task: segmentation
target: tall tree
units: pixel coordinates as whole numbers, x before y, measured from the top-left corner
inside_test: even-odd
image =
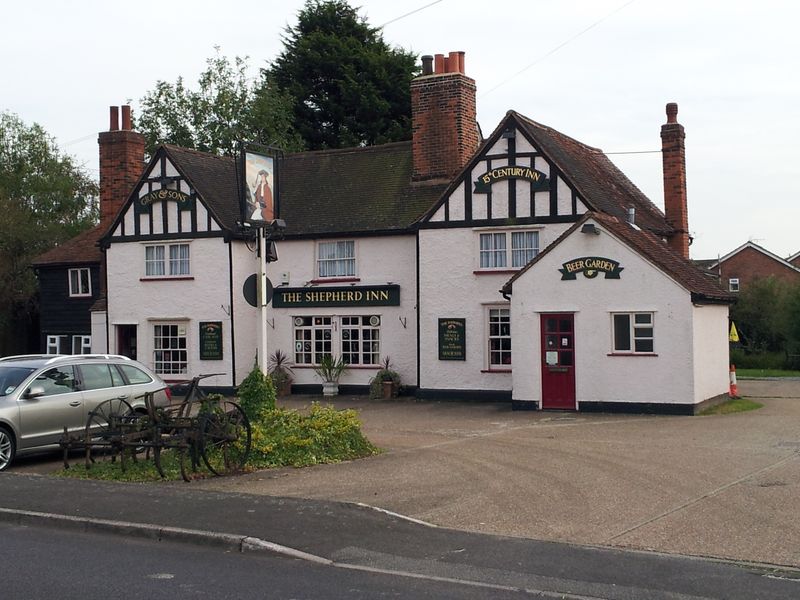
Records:
[[[380,30],[371,26],[344,0],[307,0],[295,26],[286,28],[283,40],[285,48],[269,69],[263,72],[261,87],[275,84],[293,98],[294,126],[309,150],[377,144],[411,138],[410,82],[417,71],[415,54],[399,49],[392,49],[383,40]]]
[[[69,156],[62,154],[55,142],[38,124],[26,125],[18,116],[4,111],[0,116],[0,341],[11,322],[23,312],[33,310],[32,301],[35,295],[36,283],[30,265],[33,258],[95,223],[98,215],[97,185]]]
[[[272,86],[261,82],[257,90],[247,75],[247,58],[235,57],[232,61],[221,55],[217,46],[215,56],[207,59],[207,69],[200,74],[196,89],[187,88],[180,76],[174,85],[160,80],[140,101],[141,110],[135,126],[146,138],[146,150],[151,154],[160,143],[170,143],[215,154],[234,155],[239,140],[262,143],[290,150],[301,149],[302,142],[292,129],[290,103],[288,97]]]

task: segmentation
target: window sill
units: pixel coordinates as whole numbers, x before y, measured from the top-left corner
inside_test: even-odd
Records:
[[[639,353],[627,352],[625,353],[621,352],[616,353],[608,353],[607,356],[612,357],[657,357],[660,356],[656,353]]]
[[[160,277],[141,277],[140,280],[141,282],[154,281],[177,281],[194,280],[194,276],[172,276],[174,277],[166,276]]]
[[[362,280],[358,277],[332,277],[328,278],[319,278],[310,280],[309,283],[314,285],[324,283],[352,283],[359,282]]]
[[[510,269],[486,269],[474,270],[472,274],[478,275],[482,275],[509,274],[513,274],[517,273],[520,269],[516,268]]]
[[[71,294],[67,297],[71,298],[82,299],[89,298],[93,297],[92,296],[91,292],[90,294]]]
[[[510,368],[491,368],[489,369],[483,369],[482,368],[481,373],[512,373],[512,369]]]

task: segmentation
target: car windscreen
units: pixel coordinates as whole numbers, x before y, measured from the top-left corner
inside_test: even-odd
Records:
[[[10,366],[0,365],[0,396],[10,395],[35,369],[28,367]]]

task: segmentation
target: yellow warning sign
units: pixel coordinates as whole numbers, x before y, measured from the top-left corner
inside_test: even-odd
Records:
[[[731,325],[729,335],[729,341],[732,342],[740,342],[738,332],[733,322],[731,322]]]

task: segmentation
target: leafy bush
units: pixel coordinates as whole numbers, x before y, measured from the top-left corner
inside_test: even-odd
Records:
[[[401,383],[401,376],[391,367],[390,357],[386,356],[381,362],[381,367],[370,381],[369,396],[372,399],[378,399],[383,397],[383,382],[392,382],[393,386],[392,394],[396,395],[399,390]]]
[[[361,433],[361,423],[353,409],[337,411],[332,407],[313,403],[308,414],[282,409],[264,411],[252,423],[252,448],[249,463],[254,468],[285,466],[297,467],[350,460],[376,454],[379,450]]]
[[[730,362],[740,369],[782,370],[789,367],[785,353],[781,352],[747,352],[741,348],[732,348],[730,352]]]
[[[262,414],[268,412],[275,410],[276,404],[276,392],[272,380],[260,370],[257,364],[254,364],[253,368],[246,378],[242,382],[238,388],[237,395],[241,406],[251,423],[260,419]]]

